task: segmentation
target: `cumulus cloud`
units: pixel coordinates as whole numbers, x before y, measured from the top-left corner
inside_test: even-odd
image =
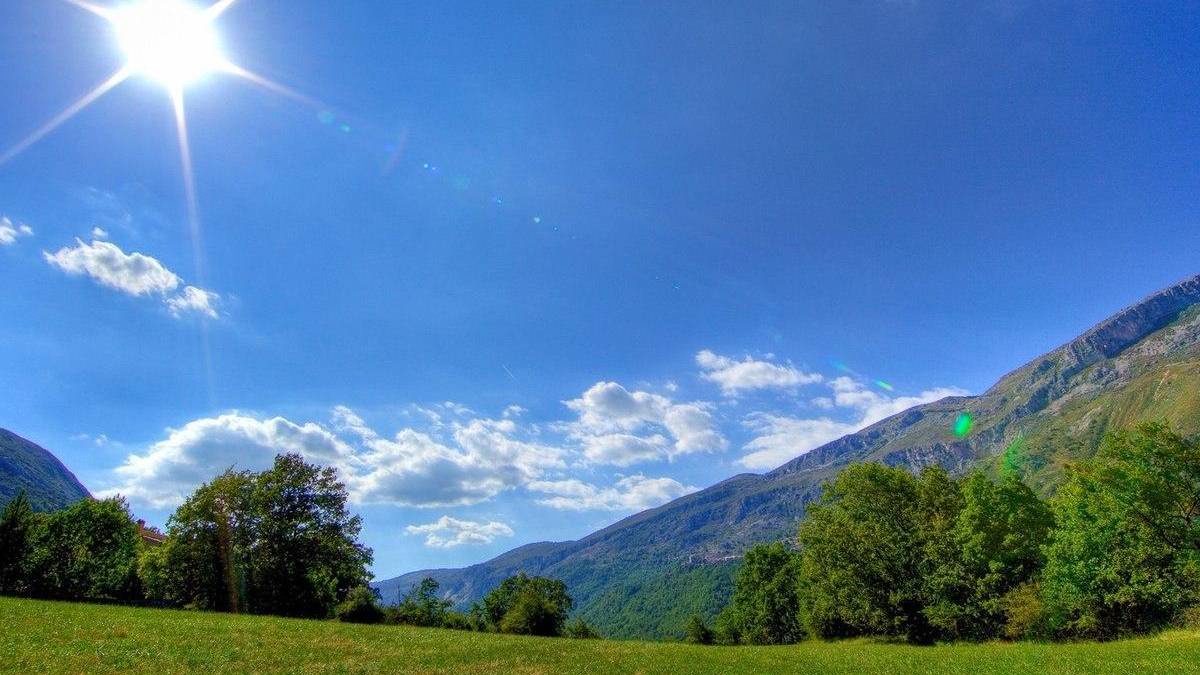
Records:
[[[189,285],[185,287],[181,293],[166,299],[167,307],[171,314],[177,318],[189,313],[195,313],[215,319],[219,317],[215,305],[221,297],[216,293]]]
[[[91,233],[93,240],[103,240],[109,238],[109,232],[106,230],[98,226],[93,228]]]
[[[143,454],[132,454],[114,471],[120,484],[104,494],[121,494],[159,508],[177,505],[199,485],[212,479],[216,473],[231,467],[241,470],[261,470],[270,466],[276,453],[294,452],[325,465],[346,466],[354,451],[343,441],[319,425],[313,423],[297,424],[281,417],[259,419],[235,413],[195,420],[177,429],[168,429],[166,438],[154,444]]]
[[[51,265],[72,276],[87,276],[100,285],[135,297],[156,296],[161,298],[171,314],[177,318],[191,312],[215,319],[218,315],[214,306],[219,297],[216,293],[188,285],[178,293],[174,293],[184,281],[155,258],[138,252],[126,253],[115,244],[97,239],[88,244],[77,238],[75,246],[62,248],[55,253],[43,252],[44,259]]]
[[[593,462],[624,466],[647,459],[723,450],[729,445],[715,426],[711,404],[700,402],[679,403],[659,394],[640,391],[630,391],[616,382],[598,382],[576,399],[565,401],[565,405],[578,415],[578,420],[565,426],[569,434],[581,443],[586,457]]]
[[[0,217],[0,246],[9,246],[17,243],[19,238],[28,237],[34,234],[33,230],[29,225],[15,223],[7,217]]]
[[[436,521],[423,525],[410,525],[405,528],[407,533],[417,535],[425,535],[425,545],[434,548],[451,548],[463,545],[476,545],[489,544],[499,537],[511,537],[515,533],[510,526],[499,521],[480,522],[458,519],[444,515]]]
[[[833,396],[817,398],[814,402],[818,407],[847,409],[854,416],[848,421],[839,421],[826,416],[814,418],[802,418],[757,412],[749,414],[742,423],[757,435],[743,447],[749,452],[738,461],[750,469],[770,469],[820,446],[855,432],[914,406],[938,400],[950,396],[967,395],[966,390],[950,387],[934,388],[913,396],[890,397],[872,390],[850,377],[840,377],[828,382]]]
[[[696,491],[696,487],[686,486],[671,478],[652,478],[638,474],[621,478],[611,487],[601,488],[577,479],[531,482],[528,487],[532,491],[551,495],[537,500],[539,504],[562,510],[586,511],[591,510],[624,511],[638,511],[657,506],[684,495]]]
[[[820,374],[803,372],[790,364],[780,364],[767,360],[757,360],[748,356],[741,360],[716,354],[708,350],[702,350],[696,354],[696,361],[702,372],[701,377],[720,386],[723,394],[727,396],[735,396],[743,392],[764,389],[793,389],[799,386],[821,382],[823,378]]]
[[[115,471],[119,484],[107,493],[120,493],[158,507],[178,504],[200,484],[225,468],[260,470],[270,465],[276,453],[296,452],[313,462],[336,467],[356,502],[430,507],[473,504],[497,496],[500,492],[538,480],[546,470],[566,468],[561,449],[516,438],[519,431],[511,420],[476,419],[454,424],[451,439],[445,442],[415,429],[405,428],[389,438],[375,432],[351,409],[342,405],[333,410],[333,430],[312,422],[300,424],[281,417],[262,419],[238,413],[196,420],[178,429],[168,430],[167,437],[140,454],[131,454]]]

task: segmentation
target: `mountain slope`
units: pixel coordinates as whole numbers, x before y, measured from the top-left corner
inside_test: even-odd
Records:
[[[1199,275],[1153,295],[1107,319],[1074,340],[1012,372],[980,396],[947,398],[908,410],[800,456],[765,475],[743,474],[626,519],[576,541],[532,543],[468,568],[419,571],[377,583],[388,602],[427,575],[438,580],[451,599],[463,606],[479,598],[506,576],[522,571],[562,578],[577,601],[577,612],[612,637],[659,637],[680,634],[683,618],[692,612],[711,613],[725,601],[737,558],[751,544],[791,537],[809,501],[819,495],[820,485],[851,462],[878,461],[915,470],[935,463],[957,473],[976,465],[995,472],[1004,467],[1019,471],[1044,491],[1051,490],[1067,461],[1090,453],[1106,430],[1145,419],[1166,419],[1188,433],[1200,432],[1200,279]],[[973,418],[973,431],[963,439],[953,434],[954,421],[965,412]]]
[[[86,489],[66,467],[49,451],[5,429],[0,429],[0,505],[5,504],[24,489],[34,509],[40,511],[51,511],[59,509],[90,495]]]

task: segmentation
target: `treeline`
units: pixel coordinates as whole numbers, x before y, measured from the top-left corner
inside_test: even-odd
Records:
[[[348,493],[333,469],[305,463],[298,454],[277,455],[272,467],[264,472],[227,471],[197,489],[168,519],[166,536],[150,536],[132,516],[124,499],[83,500],[52,514],[35,513],[22,493],[0,511],[0,593],[54,599],[123,602],[206,610],[336,619],[364,623],[385,623],[533,635],[593,638],[600,635],[581,619],[567,622],[573,602],[562,581],[522,574],[508,578],[466,613],[453,611],[451,602],[440,596],[437,582],[429,577],[385,608],[376,591],[369,587],[372,552],[357,541],[362,521],[347,510]]]
[[[277,455],[272,468],[259,473],[227,471],[198,489],[169,518],[166,537],[147,540],[122,499],[82,500],[54,514],[35,514],[23,494],[11,501],[0,515],[0,589],[1,593],[60,599],[122,601],[210,610],[324,618],[332,615],[336,606],[369,582],[372,552],[357,541],[362,522],[346,510],[347,492],[334,470],[305,463],[299,455]]]
[[[562,581],[546,577],[530,576],[522,573],[507,578],[466,613],[453,611],[451,602],[440,595],[438,581],[427,577],[407,592],[399,594],[397,605],[382,607],[377,592],[364,589],[354,592],[348,600],[337,608],[337,618],[346,621],[365,623],[382,623],[552,637],[599,638],[600,634],[582,619],[567,621],[573,602]]]
[[[730,602],[711,628],[698,616],[687,624],[687,639],[697,643],[784,644],[807,638],[877,636],[919,643],[953,640],[1115,638],[1197,620],[1200,609],[1200,441],[1181,437],[1162,424],[1147,424],[1107,436],[1093,459],[1068,468],[1066,480],[1051,501],[1043,501],[1012,472],[995,482],[978,472],[956,481],[940,468],[928,468],[918,474],[874,463],[850,466],[824,487],[822,497],[810,507],[794,547],[780,543],[756,546],[747,553]]]

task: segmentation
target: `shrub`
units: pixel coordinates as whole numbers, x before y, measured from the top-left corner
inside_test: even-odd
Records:
[[[384,611],[379,607],[377,593],[373,590],[366,586],[360,586],[351,590],[345,600],[336,607],[335,614],[338,620],[345,622],[370,624],[379,623],[384,619]]]
[[[1010,640],[1034,639],[1046,637],[1047,633],[1045,611],[1039,586],[1035,583],[1027,583],[1016,587],[1004,596],[1002,606],[1006,618],[1002,636]]]
[[[565,632],[566,637],[577,639],[597,639],[601,638],[601,634],[581,618],[577,618],[566,625]]]
[[[700,615],[694,614],[688,619],[685,629],[685,641],[694,644],[708,645],[713,644],[715,636],[713,632],[708,626]]]

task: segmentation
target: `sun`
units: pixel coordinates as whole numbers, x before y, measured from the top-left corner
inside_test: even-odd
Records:
[[[159,82],[172,90],[180,90],[210,73],[225,69],[228,62],[223,55],[219,37],[213,25],[212,13],[181,0],[143,0],[114,10],[109,18],[115,30],[119,43],[127,58],[127,67],[130,73],[143,75]]]

